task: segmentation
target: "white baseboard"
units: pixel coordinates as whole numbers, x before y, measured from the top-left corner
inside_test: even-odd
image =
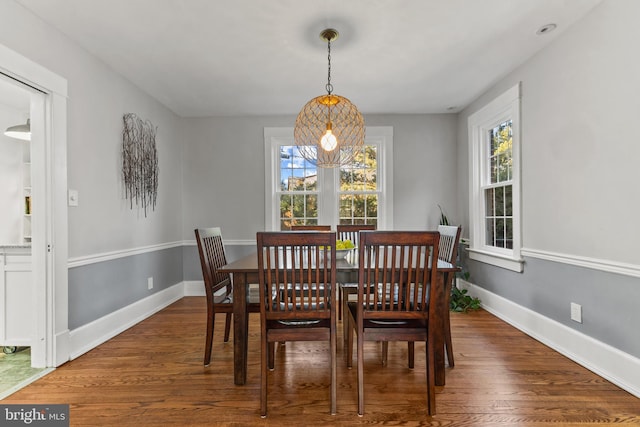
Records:
[[[503,320],[537,340],[637,397],[640,397],[640,359],[564,325],[558,322],[466,281],[458,279],[458,287],[468,289],[468,294],[480,298],[484,309]]]
[[[184,296],[206,296],[205,291],[204,284],[204,280],[198,281],[187,281],[183,282],[184,284]]]
[[[183,297],[184,293],[184,283],[180,283],[151,295],[128,306],[111,313],[103,317],[69,332],[69,359],[72,360],[101,344]]]
[[[70,348],[70,332],[68,329],[55,335],[55,348],[53,366],[57,367],[70,360],[71,349]]]

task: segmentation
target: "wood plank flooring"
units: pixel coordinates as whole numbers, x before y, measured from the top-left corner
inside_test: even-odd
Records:
[[[456,366],[446,371],[446,386],[437,388],[437,416],[426,416],[424,346],[416,343],[416,369],[406,368],[406,343],[389,343],[389,366],[381,366],[377,343],[367,343],[365,367],[365,416],[357,417],[356,369],[346,370],[340,338],[338,361],[338,415],[329,415],[329,376],[327,346],[323,343],[288,343],[277,350],[275,371],[270,373],[269,414],[265,420],[259,417],[260,368],[259,315],[250,315],[248,382],[246,386],[234,386],[232,372],[233,352],[232,343],[222,344],[223,317],[217,319],[212,364],[205,368],[202,364],[206,310],[204,297],[186,297],[107,342],[5,399],[1,403],[70,404],[70,422],[72,426],[216,426],[282,425],[297,426],[342,425],[527,426],[640,425],[640,400],[536,341],[484,311],[452,315],[452,332]]]

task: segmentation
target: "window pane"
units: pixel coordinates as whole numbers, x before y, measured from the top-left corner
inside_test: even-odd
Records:
[[[293,196],[286,194],[288,195],[280,195],[280,217],[281,229],[288,229],[291,224],[291,220],[293,217],[292,207],[293,203]]]
[[[378,196],[376,195],[369,195],[366,199],[366,215],[367,219],[373,219],[378,217]],[[371,224],[373,222],[367,222],[367,224]]]
[[[340,191],[375,191],[377,183],[377,170],[376,147],[367,145],[356,156],[351,164],[341,166],[340,171]]]
[[[491,156],[490,159],[490,183],[494,183],[498,182],[498,171],[497,160],[496,156]]]
[[[507,216],[511,216],[513,215],[512,204],[512,185],[507,185],[504,187],[505,191],[505,215]]]
[[[504,187],[499,187],[495,188],[495,216],[504,216],[504,211],[505,213],[504,206],[505,199],[504,196]]]
[[[505,235],[506,237],[505,248],[512,249],[513,249],[513,222],[512,218],[506,218],[505,221]]]
[[[284,194],[280,196],[280,219],[281,229],[289,229],[291,225],[313,224],[317,223],[318,210],[317,207],[317,195],[313,194]]]
[[[490,216],[495,216],[495,191],[492,187],[492,189],[489,189],[485,190],[485,216],[489,217]]]
[[[340,171],[339,206],[339,224],[376,224],[378,215],[377,172],[378,167],[377,160],[377,147],[372,145],[365,145],[351,164],[341,166]]]
[[[495,226],[494,219],[492,218],[487,218],[485,222],[485,228],[486,226],[485,234],[486,238],[485,240],[485,244],[489,246],[495,246]]]
[[[494,246],[502,248],[506,247],[505,246],[505,226],[504,219],[498,218],[495,221],[495,242]]]
[[[378,195],[348,194],[344,194],[340,196],[340,203],[339,224],[375,224],[377,221],[378,205],[377,201],[378,199]]]
[[[490,139],[489,143],[490,147],[489,157],[490,171],[490,183],[496,183],[512,180],[512,121],[510,120],[500,124],[490,131]]]
[[[353,207],[352,209],[353,201],[353,196],[348,194],[346,195],[341,195],[339,199],[340,199],[339,213],[340,223],[345,223],[347,224],[351,222],[343,222],[342,219],[351,219],[353,214]]]
[[[484,190],[485,198],[485,209],[486,245],[512,249],[513,243],[513,231],[512,226],[513,222],[512,213],[512,185],[506,185],[501,187],[496,187]]]
[[[297,146],[280,146],[280,186],[282,191],[308,191],[317,189],[317,167],[303,158],[300,154]]]

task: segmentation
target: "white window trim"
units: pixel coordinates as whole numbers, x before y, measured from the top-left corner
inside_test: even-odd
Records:
[[[470,259],[486,263],[517,272],[523,272],[523,261],[521,257],[521,211],[520,150],[521,146],[520,107],[520,84],[518,83],[468,118],[469,139],[469,168],[470,172],[469,193],[470,242],[469,251]],[[484,170],[482,170],[484,151],[484,140],[491,129],[509,119],[512,119],[512,127],[513,185],[512,190],[513,234],[513,249],[498,248],[486,245],[484,233],[485,228],[484,221],[485,203],[481,187]]]
[[[379,206],[382,206],[382,210],[378,212],[379,217],[377,226],[378,230],[393,229],[393,128],[389,126],[366,127],[365,144],[378,145],[378,161],[379,165],[378,180],[381,186]],[[265,155],[265,231],[279,230],[279,202],[276,186],[278,182],[277,177],[279,165],[279,145],[294,145],[294,127],[264,127]],[[338,173],[336,169],[330,169],[318,168],[318,191],[322,192],[322,188],[335,188]],[[337,206],[319,200],[318,210],[320,215],[325,218],[330,218],[331,225],[336,226],[338,219],[338,211]]]

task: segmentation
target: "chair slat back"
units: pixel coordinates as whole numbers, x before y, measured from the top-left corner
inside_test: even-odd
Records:
[[[195,230],[196,239],[198,248],[207,297],[213,298],[213,294],[217,293],[220,289],[225,288],[225,293],[216,295],[219,298],[229,296],[232,292],[232,284],[229,273],[220,272],[218,269],[222,266],[227,264],[224,246],[220,228],[218,227],[202,228]]]
[[[291,225],[290,228],[291,231],[329,231],[331,230],[331,226],[329,225]]]
[[[433,294],[435,287],[430,285],[437,280],[437,262],[431,262],[431,253],[434,260],[438,258],[439,233],[431,231],[378,231],[360,233],[358,302],[359,318],[380,319],[391,319],[427,317],[429,310],[429,301],[434,300]]]
[[[293,232],[283,231],[281,232],[257,232],[257,240],[261,309],[267,319],[285,319],[294,320],[331,318],[331,313],[336,313],[333,298],[335,291],[336,269],[336,232],[316,231]]]
[[[359,246],[359,237],[360,231],[372,231],[376,230],[376,225],[366,225],[362,224],[358,225],[344,224],[342,225],[337,225],[336,232],[337,230],[337,238],[340,240],[350,240],[355,246]]]
[[[438,232],[440,233],[439,252],[438,259],[454,264],[456,263],[457,253],[459,243],[461,234],[461,226],[438,225]]]

